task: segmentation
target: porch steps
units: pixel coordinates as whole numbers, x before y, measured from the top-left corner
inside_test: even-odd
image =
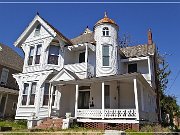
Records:
[[[61,118],[46,118],[44,119],[43,119],[41,123],[37,126],[34,128],[39,129],[45,129],[54,128],[52,129],[62,128],[63,123],[63,119]]]

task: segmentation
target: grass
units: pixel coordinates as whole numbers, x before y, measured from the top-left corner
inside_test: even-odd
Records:
[[[3,121],[0,121],[0,128],[1,126],[8,127],[12,127],[12,131],[17,131],[21,130],[22,131],[27,129],[26,122],[24,121],[12,121],[7,120]]]

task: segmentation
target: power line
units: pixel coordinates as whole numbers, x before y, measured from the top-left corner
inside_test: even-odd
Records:
[[[179,70],[174,80],[168,90],[170,90],[174,84],[176,80],[180,74],[180,70]]]

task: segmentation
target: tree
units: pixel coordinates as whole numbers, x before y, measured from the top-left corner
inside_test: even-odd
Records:
[[[173,125],[173,122],[174,114],[178,114],[179,116],[179,107],[177,103],[176,97],[172,95],[166,95],[165,93],[167,86],[168,82],[168,78],[171,72],[170,68],[169,70],[169,65],[167,61],[166,60],[166,55],[160,55],[160,53],[158,53],[157,57],[157,61],[159,65],[159,67],[157,71],[157,73],[159,84],[158,82],[159,86],[158,87],[159,89],[160,103],[161,110],[162,122],[163,125]],[[167,113],[169,116],[169,121],[166,119]]]

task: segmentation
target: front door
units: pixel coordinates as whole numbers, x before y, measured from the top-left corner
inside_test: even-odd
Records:
[[[79,91],[78,105],[78,108],[81,109],[89,109],[89,105],[90,95],[90,91]]]

